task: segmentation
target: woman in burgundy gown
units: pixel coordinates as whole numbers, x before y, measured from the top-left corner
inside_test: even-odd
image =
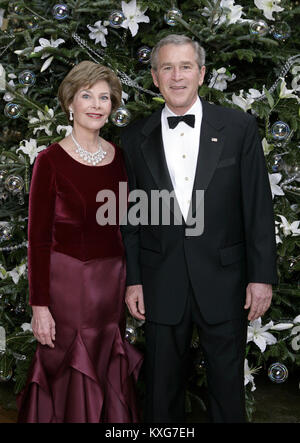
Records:
[[[141,364],[141,355],[135,348],[124,340],[125,328],[125,316],[124,299],[126,271],[123,245],[118,222],[101,226],[97,223],[96,214],[101,204],[96,202],[97,192],[106,189],[112,190],[118,203],[119,183],[127,180],[120,149],[99,136],[99,130],[106,122],[111,112],[119,107],[121,96],[121,85],[115,74],[108,68],[85,60],[73,68],[63,81],[59,90],[59,98],[63,109],[73,123],[73,133],[58,143],[54,143],[39,154],[35,162],[31,184],[29,208],[29,240],[28,261],[30,297],[29,301],[33,311],[32,328],[38,343],[25,388],[18,397],[19,422],[51,423],[60,422],[77,423],[100,422],[137,422],[138,417],[135,393],[135,384]]]

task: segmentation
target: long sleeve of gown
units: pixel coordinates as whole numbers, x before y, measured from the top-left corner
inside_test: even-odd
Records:
[[[34,165],[31,183],[29,201],[28,246],[28,268],[29,290],[29,305],[48,306],[50,303],[49,292],[50,254],[52,239],[53,224],[55,201],[55,180],[54,169],[47,157],[47,153],[44,151],[38,155]]]

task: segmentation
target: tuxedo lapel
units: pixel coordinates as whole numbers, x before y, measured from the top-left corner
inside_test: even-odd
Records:
[[[222,135],[223,123],[217,120],[214,111],[214,106],[212,106],[206,102],[202,101],[203,109],[203,115],[201,127],[199,151],[198,154],[196,170],[192,196],[192,201],[193,215],[194,215],[200,203],[196,198],[196,190],[201,190],[205,191],[208,187],[221,155],[224,142],[224,138]]]
[[[175,212],[172,204],[170,207],[170,199],[167,195],[161,194],[163,200],[171,212],[173,212],[178,222],[182,223],[181,213],[179,207],[179,205],[174,190],[167,164],[163,145],[161,125],[161,110],[153,114],[149,119],[142,131],[146,137],[144,141],[141,145],[142,153],[159,191],[166,190],[174,196],[175,203],[173,204],[177,205],[177,209]]]

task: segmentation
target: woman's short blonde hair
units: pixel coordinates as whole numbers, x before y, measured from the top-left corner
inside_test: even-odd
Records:
[[[77,91],[83,87],[91,87],[99,81],[106,81],[110,89],[110,96],[112,104],[112,112],[116,110],[120,106],[121,102],[122,89],[120,81],[114,72],[108,67],[89,61],[83,61],[71,69],[62,82],[58,90],[58,97],[63,110],[69,118],[69,107],[72,102]]]

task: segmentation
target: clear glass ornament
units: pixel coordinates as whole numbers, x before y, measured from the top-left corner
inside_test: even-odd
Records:
[[[147,46],[142,46],[144,47],[139,48],[137,52],[137,56],[140,63],[146,64],[150,62],[151,50],[152,49]]]
[[[268,370],[268,376],[271,381],[275,383],[282,383],[286,381],[288,377],[288,371],[287,367],[284,364],[277,362],[271,365]]]
[[[1,191],[0,194],[0,200],[5,200],[9,197],[8,196],[7,192],[5,192]]]
[[[115,125],[119,127],[123,127],[128,125],[131,119],[131,114],[128,109],[124,106],[120,106],[111,116],[111,119],[114,124]]]
[[[53,6],[52,13],[54,18],[58,20],[64,20],[68,18],[69,16],[69,9],[67,5],[63,3],[61,4],[57,4]]]
[[[272,34],[275,39],[281,41],[283,41],[290,37],[291,33],[291,29],[289,25],[285,22],[280,22],[282,23],[276,23],[272,28]]]
[[[8,224],[3,224],[1,225],[0,226],[0,243],[6,241],[10,240],[12,237],[12,229],[10,225]]]
[[[24,70],[26,71],[21,72],[18,77],[19,83],[26,87],[29,87],[34,85],[36,80],[36,76],[33,72],[29,70]]]
[[[4,108],[4,113],[6,117],[14,119],[20,117],[21,113],[21,109],[19,105],[15,103],[9,102]]]
[[[22,178],[20,176],[16,175],[10,175],[6,178],[5,183],[5,187],[8,191],[13,193],[14,194],[19,192],[22,191],[22,190],[24,186],[24,182]]]
[[[132,344],[136,343],[138,335],[136,329],[132,326],[127,326],[125,332],[125,339],[131,344]]]
[[[287,138],[290,133],[290,129],[287,123],[286,123],[282,121],[278,121],[274,123],[271,128],[271,133],[274,139],[277,140],[283,140]]]
[[[33,30],[38,28],[39,26],[39,18],[36,16],[32,16],[27,23],[27,28],[32,29],[33,29]]]
[[[15,308],[15,313],[17,314],[21,314],[25,312],[25,307],[21,302],[17,304]]]
[[[250,24],[250,34],[261,37],[266,35],[269,31],[269,27],[267,23],[263,20],[257,20],[259,21],[255,21]]]
[[[110,15],[108,21],[109,19],[109,22],[110,26],[116,29],[120,28],[122,24],[125,19],[125,16],[122,11],[113,11]]]
[[[24,13],[24,9],[15,2],[9,2],[8,9],[9,12],[12,13],[19,15],[25,14]]]
[[[7,382],[12,378],[13,374],[13,372],[11,368],[8,372],[2,371],[4,370],[0,369],[0,382],[4,382],[3,383]]]
[[[272,166],[272,170],[275,174],[277,172],[284,167],[284,163],[281,155],[277,154],[278,155],[274,155],[274,164]]]
[[[6,176],[8,172],[9,171],[2,169],[4,170],[0,170],[0,185],[2,181],[3,183],[4,181]]]
[[[182,12],[178,9],[174,7],[166,12],[164,16],[164,22],[170,26],[176,26],[177,22],[176,18],[182,18]]]

